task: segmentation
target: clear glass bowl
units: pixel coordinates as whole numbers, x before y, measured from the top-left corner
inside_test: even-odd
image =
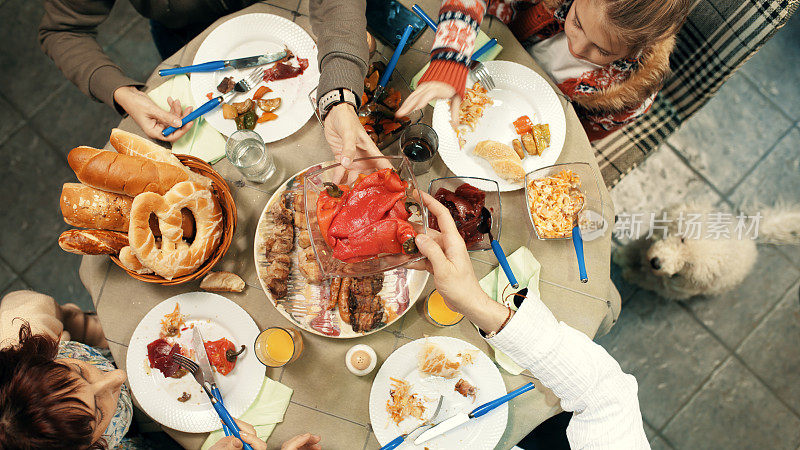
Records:
[[[378,144],[379,149],[384,150],[398,140],[406,128],[421,121],[424,115],[423,110],[419,109],[409,114],[408,117],[410,121],[404,123],[401,127],[394,131],[381,141]],[[396,69],[391,76],[387,84],[386,89],[391,87],[401,93],[403,102],[409,96],[412,91],[409,84]],[[309,101],[311,102],[314,113],[321,126],[325,127],[317,109],[317,88],[314,88],[309,94]],[[385,67],[388,62],[381,54],[377,53],[370,59],[370,66],[377,61],[382,62]],[[381,105],[379,107],[388,113],[393,115],[389,109]]]
[[[492,220],[491,233],[495,240],[499,240],[500,236],[502,221],[502,216],[501,201],[498,183],[493,180],[477,177],[460,177],[454,176],[433,179],[430,183],[428,192],[432,197],[441,188],[445,188],[451,191],[455,191],[462,183],[467,183],[474,187],[482,190],[486,194],[484,206],[491,212]],[[488,235],[484,234],[481,240],[475,242],[466,248],[469,251],[482,251],[491,249],[491,244]]]
[[[413,174],[410,161],[403,156],[385,156],[354,159],[351,170],[345,169],[339,164],[330,165],[305,175],[304,188],[305,212],[313,250],[321,269],[326,277],[363,277],[391,270],[425,258],[420,253],[412,254],[391,254],[381,255],[364,261],[353,263],[344,262],[334,257],[332,248],[325,240],[319,228],[319,224],[316,214],[316,201],[320,193],[326,189],[324,183],[347,184],[352,185],[358,174],[369,174],[381,169],[389,167],[393,168],[408,185],[406,192],[407,199],[421,205],[416,179]],[[410,216],[409,221],[414,227],[416,232],[421,234],[427,232],[427,211],[422,208]]]
[[[544,237],[537,228],[531,213],[531,199],[529,193],[529,183],[533,180],[540,179],[555,175],[566,169],[573,171],[580,179],[579,190],[584,194],[584,205],[577,217],[582,236],[586,240],[586,236],[605,229],[604,206],[602,198],[600,181],[588,163],[578,162],[576,163],[565,163],[549,166],[527,173],[525,177],[525,195],[528,217],[538,239],[542,240],[563,239],[571,239],[571,231],[564,236],[558,237]]]

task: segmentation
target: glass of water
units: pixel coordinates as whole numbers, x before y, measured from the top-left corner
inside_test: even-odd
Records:
[[[276,168],[272,156],[266,151],[265,144],[259,134],[251,130],[238,130],[232,134],[227,140],[226,145],[226,157],[244,176],[248,181],[259,183],[264,183],[274,174]]]

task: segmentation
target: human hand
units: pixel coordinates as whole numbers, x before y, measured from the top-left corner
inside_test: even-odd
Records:
[[[166,111],[157,106],[149,96],[132,86],[125,86],[117,89],[113,95],[115,100],[131,117],[142,129],[148,137],[164,141],[173,142],[180,139],[193,125],[192,121],[181,128],[181,118],[186,116],[192,111],[192,107],[182,108],[179,100],[174,100],[169,96],[168,101],[171,110]],[[167,137],[162,135],[162,131],[169,126],[179,128]]]
[[[416,237],[416,243],[419,250],[427,259],[425,263],[427,270],[433,274],[435,286],[450,308],[462,314],[484,331],[488,332],[497,331],[504,321],[508,313],[507,308],[492,300],[479,285],[465,244],[448,209],[427,193],[421,193],[422,199],[429,212],[436,217],[440,232],[429,230],[427,234],[421,234]]]
[[[409,95],[396,112],[396,117],[402,117],[406,116],[415,110],[422,108],[433,100],[444,99],[451,99],[451,121],[454,126],[458,124],[458,118],[461,102],[461,97],[456,94],[455,88],[445,82],[432,81],[420,83],[417,88]]]
[[[366,132],[363,126],[359,121],[355,109],[349,104],[343,103],[333,107],[326,116],[324,123],[324,135],[334,154],[335,161],[341,163],[343,167],[350,168],[353,160],[357,158],[372,156],[382,156],[381,152]]]
[[[227,450],[242,449],[243,447],[242,440],[251,446],[255,450],[266,450],[267,447],[265,442],[258,437],[254,428],[251,424],[235,419],[234,420],[240,430],[241,441],[233,436],[228,436],[221,439],[210,448],[210,450]]]
[[[310,433],[306,433],[301,435],[298,435],[284,442],[280,450],[321,450],[319,443],[321,439],[320,436],[313,435]]]

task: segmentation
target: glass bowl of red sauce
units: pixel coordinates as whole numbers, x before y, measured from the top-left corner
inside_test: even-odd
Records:
[[[491,233],[496,240],[500,239],[502,210],[498,183],[493,180],[477,177],[454,177],[435,178],[430,182],[428,193],[448,208],[462,237],[465,241],[468,251],[482,251],[492,249],[488,234],[480,233],[477,229],[481,219],[481,209],[486,208],[492,217]],[[429,214],[428,221],[428,227],[435,230],[439,230],[436,218]]]
[[[325,277],[362,277],[384,272],[424,259],[416,247],[414,236],[427,232],[427,210],[422,208],[416,180],[409,160],[403,156],[381,156],[355,159],[349,170],[338,164],[332,164],[306,174],[304,181],[305,213],[314,254]]]

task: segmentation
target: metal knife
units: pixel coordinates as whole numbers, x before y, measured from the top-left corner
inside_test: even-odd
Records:
[[[507,402],[511,399],[534,388],[533,383],[527,383],[519,388],[499,398],[483,404],[474,409],[469,413],[459,413],[439,423],[421,434],[415,439],[414,444],[419,445],[425,442],[456,428],[469,421],[484,415],[490,411]]]
[[[284,50],[279,52],[227,60],[221,60],[208,62],[195,65],[165,69],[159,70],[159,76],[166,76],[186,73],[203,72],[211,72],[229,68],[238,69],[250,68],[275,62],[287,57],[287,51]]]
[[[196,355],[197,361],[205,381],[210,384],[210,389],[212,394],[218,401],[224,405],[224,403],[220,392],[216,385],[214,376],[206,350],[203,341],[200,331],[196,327],[193,328],[192,345]],[[227,427],[223,422],[223,430],[228,437],[231,433]]]

